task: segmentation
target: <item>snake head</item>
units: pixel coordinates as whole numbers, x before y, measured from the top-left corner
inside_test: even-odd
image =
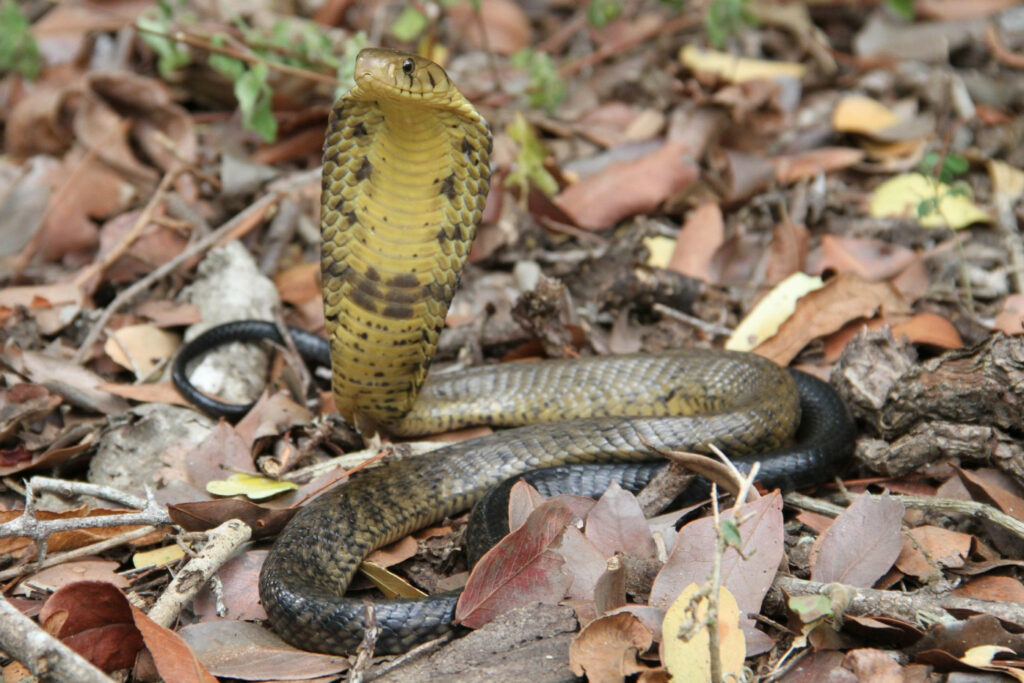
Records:
[[[355,66],[355,80],[359,87],[368,92],[395,100],[413,100],[420,104],[429,104],[432,100],[442,105],[451,101],[451,91],[455,88],[443,68],[428,59],[413,54],[382,48],[364,48],[357,56]]]

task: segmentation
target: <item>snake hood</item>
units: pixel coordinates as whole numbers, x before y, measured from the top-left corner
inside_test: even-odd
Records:
[[[482,213],[489,188],[491,137],[488,126],[439,65],[418,56],[375,47],[361,51],[356,59],[355,86],[335,103],[330,116],[324,151],[321,222],[323,239],[321,264],[326,324],[331,350],[334,402],[340,414],[363,431],[395,431],[393,427],[411,408],[425,377]]]

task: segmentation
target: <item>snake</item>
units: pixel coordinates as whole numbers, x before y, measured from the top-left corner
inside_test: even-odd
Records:
[[[366,48],[355,58],[355,85],[332,106],[325,138],[321,202],[321,267],[327,339],[289,327],[297,349],[310,362],[331,366],[333,399],[339,414],[362,431],[407,437],[484,424],[502,428],[489,435],[448,445],[424,457],[399,459],[359,472],[302,507],[278,536],[261,569],[258,589],[271,626],[284,640],[303,649],[346,655],[365,645],[368,628],[375,654],[399,653],[452,631],[458,591],[418,598],[362,599],[344,596],[362,560],[375,549],[492,499],[486,492],[527,473],[543,483],[545,473],[596,494],[613,479],[636,489],[665,466],[658,451],[722,449],[743,472],[760,462],[758,480],[766,486],[789,489],[817,484],[831,477],[852,451],[853,427],[844,404],[827,383],[750,353],[697,349],[485,365],[454,373],[429,373],[428,368],[486,202],[490,176],[491,133],[487,123],[439,65],[423,57],[381,48]],[[189,361],[226,341],[268,339],[283,343],[280,329],[270,322],[242,320],[211,328],[185,346],[175,360],[172,376],[181,393],[208,413],[238,418],[249,409],[206,396],[190,385],[186,371]]]

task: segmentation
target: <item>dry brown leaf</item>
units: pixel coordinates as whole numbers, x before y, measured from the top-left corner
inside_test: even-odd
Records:
[[[96,386],[100,390],[124,398],[142,403],[164,403],[186,407],[193,405],[183,398],[171,381],[137,384],[115,384],[107,383]]]
[[[1004,299],[1002,309],[997,315],[993,326],[994,330],[1002,332],[1008,335],[1018,335],[1024,333],[1024,294],[1011,294]],[[0,291],[1,297],[4,291]]]
[[[903,573],[921,578],[938,575],[942,568],[950,567],[957,568],[963,566],[973,544],[973,537],[968,534],[930,525],[922,525],[909,530],[903,540],[901,552],[895,563],[896,567]]]
[[[181,345],[181,336],[148,324],[122,326],[111,333],[104,345],[104,351],[115,363],[135,373],[141,379],[149,376],[158,365],[165,363],[173,356]]]
[[[798,301],[794,314],[784,322],[777,333],[757,347],[754,352],[785,366],[813,339],[835,332],[848,322],[861,318],[870,318],[881,312],[888,314],[901,314],[909,312],[906,304],[893,287],[887,283],[871,283],[850,274],[841,274],[825,283],[824,287],[805,295]]]
[[[826,583],[836,582],[859,587],[868,587],[889,570],[900,553],[902,544],[901,526],[905,508],[899,500],[884,493],[877,497],[866,494],[859,495],[848,508],[842,512],[823,534],[815,541],[809,556],[812,580]]]
[[[830,363],[836,361],[847,344],[863,329],[876,330],[889,326],[895,339],[900,340],[904,339],[908,342],[926,344],[946,349],[962,348],[963,341],[955,326],[947,319],[935,313],[923,312],[908,318],[901,316],[882,316],[865,321],[859,320],[849,323],[841,329],[825,338],[825,360]]]
[[[1024,585],[1018,579],[1008,576],[980,576],[960,585],[951,592],[951,596],[992,601],[1002,603],[1024,603]]]
[[[578,677],[586,674],[587,680],[597,683],[620,681],[626,677],[648,668],[637,661],[637,655],[646,651],[653,643],[653,632],[631,614],[621,613],[600,617],[590,622],[571,643],[569,653],[570,668]]]
[[[957,21],[987,16],[1018,5],[1020,0],[916,0],[914,7],[915,12],[918,17],[946,21]]]
[[[768,253],[765,271],[765,285],[774,286],[781,282],[794,273],[804,271],[806,267],[809,238],[809,232],[806,227],[788,220],[783,220],[775,225]]]
[[[531,28],[530,21],[519,5],[511,0],[482,0],[478,16],[472,2],[465,0],[445,9],[445,17],[453,23],[457,35],[461,36],[475,48],[488,50],[500,55],[511,55],[531,44]],[[481,31],[481,22],[484,26],[486,41]]]
[[[634,215],[652,212],[664,201],[679,192],[698,178],[698,170],[686,157],[687,147],[682,144],[669,141],[655,152],[630,162],[613,163],[602,171],[586,178],[567,188],[554,199],[554,203],[584,229],[601,230],[614,226],[619,220]]]
[[[716,202],[708,202],[697,207],[689,216],[676,237],[675,246],[667,267],[670,270],[704,281],[712,281],[712,258],[724,240],[725,231],[723,215],[719,206]]]
[[[824,147],[793,155],[789,155],[776,157],[772,160],[775,166],[775,179],[781,184],[789,184],[804,178],[813,177],[821,173],[828,173],[855,165],[864,159],[865,153],[860,149],[844,147]]]
[[[319,304],[322,299],[320,284],[320,262],[311,262],[294,266],[278,273],[274,278],[274,283],[283,301],[290,304],[299,304],[314,298]]]
[[[830,235],[823,235],[821,242],[823,251],[820,266],[820,271],[831,269],[839,273],[852,273],[864,279],[873,281],[889,279],[899,274],[917,258],[916,254],[906,247],[880,240]]]

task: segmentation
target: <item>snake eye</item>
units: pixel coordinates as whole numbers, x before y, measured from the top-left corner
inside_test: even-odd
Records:
[[[403,61],[402,66],[402,70],[404,74],[409,75],[413,72],[414,66],[414,62],[412,58],[408,58]]]

